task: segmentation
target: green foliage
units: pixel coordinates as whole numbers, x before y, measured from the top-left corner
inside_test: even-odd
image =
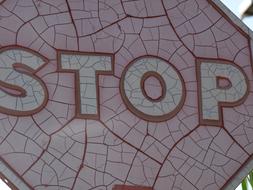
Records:
[[[251,171],[248,176],[244,178],[241,184],[242,186],[242,190],[248,190],[253,189],[253,171]]]
[[[247,178],[248,177],[244,178],[241,184],[242,186],[242,190],[248,190],[247,185]]]

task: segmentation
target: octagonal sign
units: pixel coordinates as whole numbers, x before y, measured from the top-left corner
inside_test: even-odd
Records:
[[[252,33],[217,0],[54,0],[7,0],[0,3],[0,176],[11,184],[13,189],[26,190],[174,190],[208,190],[229,189],[240,181],[240,177],[253,168],[252,160],[253,148],[253,114]]]

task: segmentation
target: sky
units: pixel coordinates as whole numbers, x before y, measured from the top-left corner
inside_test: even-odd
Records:
[[[3,190],[12,190],[3,182],[0,178],[0,189]]]
[[[244,7],[247,7],[251,2],[251,0],[221,0],[226,6],[230,8],[230,11],[231,9],[233,13],[239,17],[240,17],[241,13],[245,11],[246,8]]]
[[[246,8],[253,0],[221,0],[233,13],[239,17],[240,17],[242,11],[243,12]],[[253,16],[245,18],[244,19],[243,21],[248,25],[249,29],[250,27],[253,31]],[[3,190],[11,190],[4,182],[0,180],[0,189]],[[241,186],[240,186],[235,190],[242,190]]]
[[[241,17],[241,13],[245,11],[251,3],[252,1],[253,3],[253,0],[221,0],[234,14],[240,18]],[[243,19],[243,20],[247,26],[253,30],[253,16],[249,16],[251,17],[247,17]]]

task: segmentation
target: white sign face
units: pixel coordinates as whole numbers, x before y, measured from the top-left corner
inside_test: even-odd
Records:
[[[231,188],[231,184],[239,182],[236,176],[246,168],[253,169],[252,159],[253,149],[253,90],[252,33],[216,0],[172,0],[56,0],[52,1],[40,0],[8,0],[0,2],[0,178],[9,180],[14,188],[22,190],[54,190],[58,189],[67,190],[213,190]]]

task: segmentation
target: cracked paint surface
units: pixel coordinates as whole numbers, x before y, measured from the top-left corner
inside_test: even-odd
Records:
[[[40,93],[30,95],[37,100],[41,94],[47,101],[32,101],[30,107],[42,105],[41,109],[25,115],[14,114],[4,109],[0,111],[0,150],[1,164],[9,168],[22,183],[19,189],[52,190],[60,189],[87,190],[172,190],[176,189],[183,190],[216,190],[224,188],[234,175],[253,155],[253,80],[250,35],[238,26],[211,0],[63,0],[5,0],[0,3],[0,46],[2,51],[8,47],[13,49],[0,55],[0,79],[22,86],[29,95],[29,88],[35,86]],[[172,91],[168,88],[168,93],[162,92],[163,84],[157,77],[148,77],[143,87],[148,97],[142,92],[138,90],[137,97],[151,102],[164,94],[172,93],[173,107],[169,106],[164,110],[172,117],[155,119],[146,115],[161,114],[151,109],[142,111],[143,101],[138,108],[143,114],[136,114],[122,93],[121,85],[126,68],[135,60],[144,56],[148,61],[159,66],[165,64],[169,69],[153,69],[159,76],[166,75],[173,78],[172,83],[164,81],[177,88]],[[201,121],[200,87],[200,81],[206,82],[211,91],[217,92],[217,87],[224,89],[235,87],[233,93],[234,97],[211,98],[221,101],[237,100],[241,93],[246,94],[244,99],[236,105],[212,106],[216,113],[208,119],[217,119],[217,110],[221,110],[219,125],[206,123]],[[220,62],[227,65],[220,81],[212,80],[217,73],[215,69],[198,76],[199,59],[201,63],[214,64]],[[10,62],[26,65],[34,69],[24,68],[31,76],[30,84],[18,79],[23,77],[22,72],[16,72],[14,77],[6,76]],[[4,99],[7,95],[16,100],[23,91],[19,88],[7,86],[0,83],[0,104],[6,103]],[[231,64],[240,68],[244,78],[234,81],[247,81],[238,87],[233,81],[226,82]],[[20,103],[9,108],[25,110],[25,104]],[[95,92],[85,91],[88,85],[97,87]],[[133,80],[133,88],[140,86],[139,81]],[[69,69],[80,69],[79,75]],[[81,68],[86,66],[90,69],[81,72]],[[39,81],[44,90],[34,83]],[[105,71],[110,73],[99,72],[95,75],[95,70]],[[82,96],[77,96],[79,86]],[[46,63],[36,71],[37,66]],[[92,58],[87,61],[88,53]],[[163,60],[157,64],[156,59]],[[94,62],[99,64],[91,67]]]
[[[183,81],[175,69],[173,68],[166,62],[157,58],[151,57],[144,57],[136,60],[126,68],[121,80],[121,93],[125,98],[125,103],[133,106],[133,112],[138,115],[138,112],[140,112],[144,115],[140,115],[141,118],[142,116],[148,120],[154,120],[155,116],[160,122],[163,118],[161,117],[164,116],[164,120],[168,120],[168,117],[173,117],[172,111],[176,109],[181,102],[183,102],[183,95],[185,92],[183,88]],[[143,91],[144,85],[142,81],[147,77],[153,77],[159,77],[159,81],[162,89],[165,91],[160,92],[162,98],[155,99],[149,98]]]
[[[79,96],[76,96],[76,101],[78,101],[77,106],[78,104],[81,110],[78,110],[79,114],[86,115],[98,115],[98,101],[97,103],[98,97],[97,92],[98,90],[96,85],[97,81],[96,74],[97,76],[99,71],[105,73],[112,70],[112,61],[110,56],[102,55],[98,56],[94,55],[95,56],[85,55],[70,55],[62,53],[61,52],[60,57],[61,70],[62,69],[67,72],[70,70],[73,71],[77,71],[79,77],[77,80],[79,84],[76,84],[76,88],[80,91],[75,93]]]

